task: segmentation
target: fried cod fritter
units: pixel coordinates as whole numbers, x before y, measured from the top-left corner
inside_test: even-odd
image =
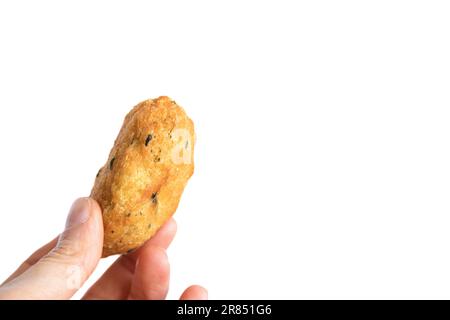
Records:
[[[152,237],[157,231],[174,213],[178,205],[180,198],[188,180],[192,176],[194,168],[193,151],[195,140],[194,126],[192,121],[186,114],[184,110],[168,97],[163,96],[156,99],[143,101],[134,107],[127,115],[105,165],[99,170],[90,196],[99,202],[103,213],[104,232],[103,257],[130,252]]]

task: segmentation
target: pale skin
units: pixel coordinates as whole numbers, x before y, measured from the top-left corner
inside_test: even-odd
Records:
[[[103,241],[103,228],[101,210],[97,202],[90,198],[80,198],[73,204],[63,233],[43,246],[31,255],[0,287],[0,299],[70,299],[79,288],[93,272],[101,256]],[[156,235],[134,252],[120,256],[86,293],[82,299],[107,299],[156,300],[165,299],[168,291],[170,270],[166,250],[174,238],[177,227],[172,217],[161,228]],[[180,299],[185,300],[200,300],[207,299],[207,290],[197,285],[192,285],[182,293]]]

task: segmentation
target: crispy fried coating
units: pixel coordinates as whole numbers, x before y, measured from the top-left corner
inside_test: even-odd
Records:
[[[183,191],[188,180],[192,175],[194,170],[193,151],[195,140],[194,126],[192,121],[186,114],[183,109],[168,97],[163,96],[156,99],[143,101],[134,107],[127,115],[105,165],[99,170],[90,196],[98,201],[103,211],[104,234],[103,257],[115,254],[127,253],[138,247],[154,235],[161,226],[172,216],[176,209]]]

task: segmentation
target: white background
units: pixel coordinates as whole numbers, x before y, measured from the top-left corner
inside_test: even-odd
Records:
[[[170,298],[176,298],[191,282],[207,286],[211,298],[450,298],[450,6],[447,1],[217,1],[75,1],[1,1],[0,6],[0,267],[0,278],[6,278],[32,251],[62,231],[69,206],[76,197],[88,195],[99,167],[103,165],[127,111],[141,100],[167,94],[184,107],[197,126],[196,171],[175,214],[180,230],[169,252],[172,269]],[[90,284],[112,262],[111,258],[102,261]]]

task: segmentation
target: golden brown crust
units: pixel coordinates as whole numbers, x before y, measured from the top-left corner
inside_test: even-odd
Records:
[[[188,117],[182,108],[165,96],[156,99],[143,101],[133,108],[126,117],[106,163],[100,170],[97,176],[90,196],[98,201],[103,211],[104,234],[103,257],[120,253],[125,253],[138,247],[154,235],[164,222],[168,220],[176,210],[183,190],[194,169],[193,152],[195,137],[193,122]]]

